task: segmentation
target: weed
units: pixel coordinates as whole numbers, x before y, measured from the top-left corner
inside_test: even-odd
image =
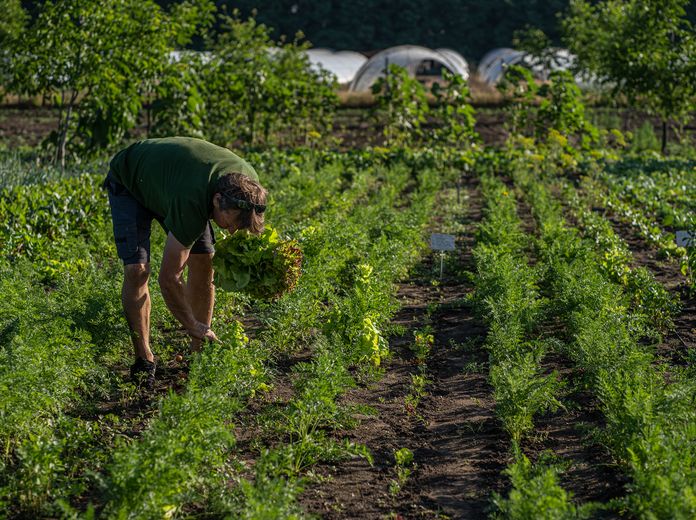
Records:
[[[487,363],[483,362],[470,361],[465,364],[462,369],[462,373],[466,375],[473,374],[480,374],[485,372],[487,367]]]
[[[421,370],[420,373],[415,374],[411,374],[411,383],[409,393],[405,399],[405,407],[409,414],[415,414],[418,406],[423,397],[427,395],[426,386],[431,383],[425,374],[424,370]]]
[[[413,461],[414,455],[410,449],[404,447],[394,451],[396,479],[390,481],[389,491],[393,498],[397,496],[405,484],[415,468]]]
[[[420,329],[414,330],[414,342],[410,346],[411,351],[414,353],[419,363],[424,363],[428,357],[433,346],[434,342],[433,329],[429,325]]]

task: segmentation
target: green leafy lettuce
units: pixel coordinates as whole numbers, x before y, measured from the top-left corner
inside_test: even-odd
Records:
[[[267,227],[263,234],[256,236],[245,230],[241,230],[216,242],[214,261],[216,286],[228,291],[245,293],[256,299],[271,299],[279,297],[294,288],[300,276],[303,255],[295,240],[283,240],[274,228]]]

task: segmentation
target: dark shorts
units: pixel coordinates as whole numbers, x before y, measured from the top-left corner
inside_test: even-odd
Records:
[[[158,221],[164,230],[168,232],[162,217],[155,214],[143,206],[130,194],[125,187],[108,175],[102,185],[107,189],[113,222],[114,237],[118,255],[125,265],[134,264],[144,264],[150,262],[150,244],[151,224],[153,219]],[[209,221],[207,228],[191,248],[190,254],[210,254],[214,253],[215,238],[212,226]]]

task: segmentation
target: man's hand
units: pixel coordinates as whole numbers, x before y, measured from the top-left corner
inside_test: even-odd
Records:
[[[213,342],[218,341],[217,337],[210,327],[201,322],[196,322],[196,325],[192,328],[188,330],[189,335],[194,339]]]

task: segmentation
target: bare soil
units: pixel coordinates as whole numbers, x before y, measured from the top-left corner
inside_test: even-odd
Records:
[[[21,146],[37,146],[56,129],[58,117],[56,108],[49,106],[37,106],[30,104],[16,105],[0,105],[0,143],[10,148]],[[347,105],[340,107],[336,114],[332,136],[342,139],[340,147],[346,149],[371,145],[380,145],[383,141],[383,127],[375,123],[369,116],[369,109],[363,106],[357,107]],[[500,103],[497,101],[477,107],[475,131],[479,134],[484,145],[498,146],[504,143],[508,133],[504,128],[505,114]],[[603,116],[603,109],[591,109],[597,114],[597,118],[608,119],[611,125],[619,124],[622,131],[634,131],[647,121],[651,122],[658,136],[661,127],[659,121],[642,113],[634,111],[612,111]],[[146,136],[146,126],[142,124],[131,131],[132,135],[142,139]],[[693,138],[696,128],[692,125],[683,129]],[[674,142],[678,137],[671,130],[669,136],[670,142]]]
[[[4,144],[9,148],[20,146],[36,146],[56,128],[58,119],[56,110],[48,107],[12,107],[0,106],[0,143]]]
[[[433,383],[429,397],[423,403],[423,421],[414,433],[420,447],[414,451],[419,465],[415,477],[405,489],[410,495],[411,504],[404,500],[399,510],[407,517],[437,518],[441,513],[450,518],[485,518],[489,512],[491,493],[495,491],[502,493],[508,482],[501,472],[510,462],[508,437],[495,417],[495,404],[487,377],[487,353],[481,344],[486,332],[470,309],[455,302],[442,301],[443,307],[435,314],[436,332],[436,347],[428,364]]]

